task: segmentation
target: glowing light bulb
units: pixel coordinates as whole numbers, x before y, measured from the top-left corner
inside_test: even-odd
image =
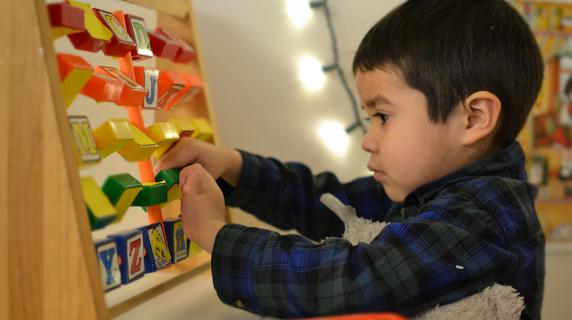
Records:
[[[339,156],[343,155],[347,152],[349,145],[349,137],[345,130],[344,126],[340,123],[335,121],[325,121],[319,126],[318,130],[318,134],[321,139],[324,143],[327,148],[334,153]]]
[[[299,79],[307,90],[311,92],[317,91],[323,87],[325,83],[326,79],[321,63],[316,59],[310,56],[304,56],[300,58],[298,65],[299,75]]]
[[[287,13],[291,21],[296,28],[301,28],[305,26],[309,21],[312,16],[312,11],[309,0],[288,0],[287,7]]]

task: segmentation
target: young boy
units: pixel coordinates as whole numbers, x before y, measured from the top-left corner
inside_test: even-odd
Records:
[[[526,181],[523,150],[515,139],[523,126],[541,85],[543,69],[542,59],[531,31],[516,11],[504,0],[411,0],[402,4],[379,22],[367,33],[356,54],[353,66],[360,98],[372,122],[361,146],[371,155],[367,166],[375,175],[342,184],[329,172],[313,176],[307,167],[299,163],[282,163],[245,152],[222,148],[183,138],[165,157],[156,169],[187,166],[181,173],[182,199],[181,210],[186,234],[212,255],[213,282],[221,301],[259,314],[285,318],[365,312],[393,311],[411,316],[435,306],[448,304],[478,292],[495,283],[512,286],[524,297],[526,307],[521,319],[539,319],[543,292],[544,266],[544,239],[534,208],[535,190]],[[342,234],[343,223],[317,199],[327,191],[355,208],[362,218],[391,222],[372,242],[353,246],[345,239],[329,238],[322,243],[311,242]],[[225,223],[225,201],[228,206],[237,206],[280,228],[294,228],[307,238]]]

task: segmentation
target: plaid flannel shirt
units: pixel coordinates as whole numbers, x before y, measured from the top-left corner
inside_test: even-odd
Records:
[[[526,306],[521,319],[539,319],[544,285],[544,237],[534,209],[535,189],[527,183],[522,149],[517,142],[508,147],[416,190],[401,203],[394,203],[385,194],[382,187],[370,177],[360,178],[348,183],[340,183],[334,175],[328,172],[313,176],[307,167],[299,163],[281,163],[274,159],[257,156],[242,151],[243,168],[238,185],[234,189],[219,179],[228,206],[236,206],[279,228],[298,230],[304,237],[296,235],[280,235],[275,232],[233,224],[224,226],[216,236],[211,262],[214,286],[222,302],[259,314],[283,318],[352,313],[392,311],[410,316],[434,306],[447,304],[476,293],[495,283],[512,286],[524,297]],[[343,223],[319,201],[320,194],[330,192],[347,204],[354,206],[359,216],[376,221],[392,222],[371,242],[352,246],[348,241],[338,238],[344,231]],[[321,244],[309,240],[325,240]]]

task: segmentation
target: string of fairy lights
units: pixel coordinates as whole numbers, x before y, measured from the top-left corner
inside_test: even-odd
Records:
[[[305,56],[300,59],[298,68],[299,72],[299,78],[304,86],[309,91],[316,91],[322,88],[325,82],[327,73],[335,73],[340,82],[349,100],[354,118],[353,122],[341,129],[332,124],[320,131],[320,136],[329,136],[333,144],[330,149],[341,153],[340,144],[341,141],[349,141],[348,135],[359,128],[365,134],[366,130],[361,120],[358,102],[351,89],[348,82],[344,71],[340,64],[340,58],[337,38],[329,5],[327,0],[288,0],[288,4],[287,11],[291,21],[298,28],[303,28],[311,18],[315,11],[320,10],[324,14],[331,44],[332,59],[331,63],[325,64],[320,63],[318,59],[310,56]],[[331,139],[333,134],[335,138]]]

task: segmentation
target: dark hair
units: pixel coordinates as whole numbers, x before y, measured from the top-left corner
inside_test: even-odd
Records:
[[[493,143],[500,146],[505,146],[513,142],[522,128],[539,92],[543,76],[543,63],[540,51],[532,33],[525,21],[515,9],[504,0],[409,0],[392,11],[369,30],[362,41],[354,58],[353,71],[370,71],[392,65],[398,69],[409,86],[422,92],[427,97],[430,119],[435,122],[445,122],[456,106],[472,93],[483,90],[494,94],[501,100],[502,108]]]

